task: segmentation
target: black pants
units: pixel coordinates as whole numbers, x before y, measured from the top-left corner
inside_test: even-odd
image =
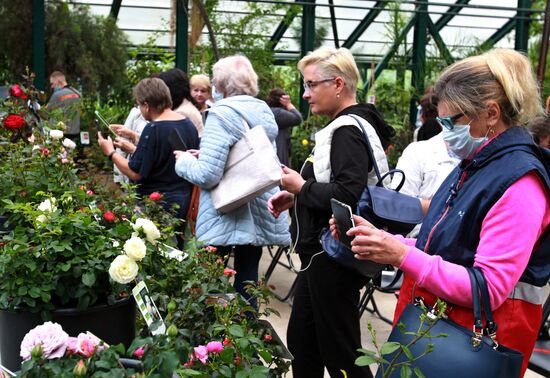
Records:
[[[257,309],[257,302],[256,298],[252,298],[245,290],[246,281],[258,282],[258,276],[259,263],[262,253],[262,246],[244,245],[237,245],[235,246],[217,246],[219,254],[223,256],[228,255],[233,249],[234,255],[234,270],[236,271],[234,283],[235,291],[241,294],[244,298],[248,300],[253,307]]]
[[[343,377],[341,370],[345,370],[348,378],[372,377],[369,368],[356,366],[354,360],[361,355],[356,350],[361,347],[360,322],[358,310],[359,291],[366,283],[368,279],[344,267],[330,259],[326,254],[323,253],[314,257],[310,267],[305,271],[299,273],[287,334],[288,346],[294,357],[292,364],[294,378],[322,378],[326,367],[331,377]],[[303,270],[309,263],[312,256],[300,255]]]

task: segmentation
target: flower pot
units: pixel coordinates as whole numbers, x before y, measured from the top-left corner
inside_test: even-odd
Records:
[[[90,331],[108,344],[115,344],[122,343],[128,348],[135,336],[136,307],[133,298],[128,297],[117,301],[114,305],[96,305],[82,311],[72,308],[59,309],[52,312],[52,321],[59,323],[67,334],[75,337],[81,332]],[[21,342],[28,331],[44,322],[39,314],[23,311],[11,312],[0,310],[0,363],[15,372],[20,369],[21,359],[19,355]]]

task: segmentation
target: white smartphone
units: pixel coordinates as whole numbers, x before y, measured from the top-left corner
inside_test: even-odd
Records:
[[[350,206],[333,198],[331,200],[331,207],[338,226],[339,232],[339,240],[349,248],[351,248],[351,242],[354,238],[345,234],[350,228],[355,227],[353,219],[353,214],[352,210]]]
[[[163,334],[166,332],[166,327],[162,318],[154,302],[150,296],[146,285],[144,281],[140,281],[132,290],[132,293],[135,299],[137,306],[146,322],[147,325],[152,335]]]
[[[99,123],[109,130],[114,137],[117,137],[117,135],[114,131],[110,126],[109,122],[107,122],[105,118],[96,110],[95,109],[94,113],[98,122]]]

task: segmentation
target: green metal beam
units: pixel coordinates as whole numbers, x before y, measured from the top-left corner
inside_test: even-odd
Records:
[[[493,46],[499,41],[513,30],[516,25],[516,19],[510,19],[500,28],[484,42],[479,46],[479,50],[484,51],[489,49]]]
[[[45,31],[45,17],[44,0],[33,0],[32,5],[32,69],[35,75],[34,84],[39,90],[45,90],[46,75],[45,74],[45,41],[44,37]]]
[[[530,15],[530,12],[525,10],[530,8],[532,4],[531,0],[518,0],[518,9],[516,22],[515,45],[515,50],[525,52],[527,52],[528,48],[529,30],[531,20],[529,19]]]
[[[428,30],[437,46],[441,54],[448,65],[454,63],[454,59],[443,40],[438,31],[435,25],[429,16],[428,16],[427,20]]]
[[[303,3],[308,3],[303,5],[302,18],[301,54],[302,57],[314,49],[315,20],[315,0],[302,0]],[[304,118],[308,117],[309,109],[309,103],[303,99],[304,90],[302,85],[300,87],[300,110]],[[303,76],[300,83],[303,84]]]
[[[373,7],[359,24],[352,32],[348,38],[341,47],[343,47],[350,49],[353,45],[361,36],[368,27],[376,18],[382,10],[386,5],[388,1],[382,0],[378,0]]]
[[[188,0],[177,0],[176,3],[176,49],[175,47],[176,55],[175,64],[177,68],[179,68],[185,72],[189,71],[188,70]]]
[[[331,18],[331,22],[335,47],[339,49],[340,45],[338,35],[337,25],[336,21],[335,10],[333,2],[333,0],[329,0],[329,5],[332,5],[329,9]]]
[[[449,23],[456,15],[458,13],[463,9],[462,5],[466,5],[468,4],[470,0],[457,0],[454,5],[449,7],[446,14],[442,15],[435,24],[435,28],[438,32],[439,31]]]
[[[385,69],[389,62],[397,51],[400,45],[403,41],[416,21],[416,16],[413,16],[408,22],[402,30],[398,37],[394,41],[394,42],[384,57],[380,61],[376,66],[373,73],[370,74],[375,76],[373,80],[369,76],[369,80],[365,82],[365,93],[367,93],[369,88],[369,84],[377,79],[383,70]]]
[[[291,6],[288,10],[283,19],[279,24],[270,39],[270,45],[273,51],[289,27],[296,16],[299,12],[299,7]],[[294,1],[300,1],[296,0]]]
[[[113,1],[111,5],[110,16],[114,19],[116,20],[118,17],[122,1],[123,0],[113,0]]]
[[[412,124],[416,114],[418,96],[424,92],[425,83],[426,61],[427,30],[428,24],[428,0],[419,0],[415,8],[416,18],[413,37],[412,58],[412,77],[411,84],[415,91],[415,95],[411,96],[410,111],[410,119]]]

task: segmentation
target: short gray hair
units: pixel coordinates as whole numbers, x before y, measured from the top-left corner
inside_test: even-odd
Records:
[[[227,97],[239,95],[246,95],[255,96],[259,93],[258,86],[258,77],[254,70],[250,61],[244,55],[234,55],[219,60],[213,67],[213,83],[218,91],[222,92]]]

